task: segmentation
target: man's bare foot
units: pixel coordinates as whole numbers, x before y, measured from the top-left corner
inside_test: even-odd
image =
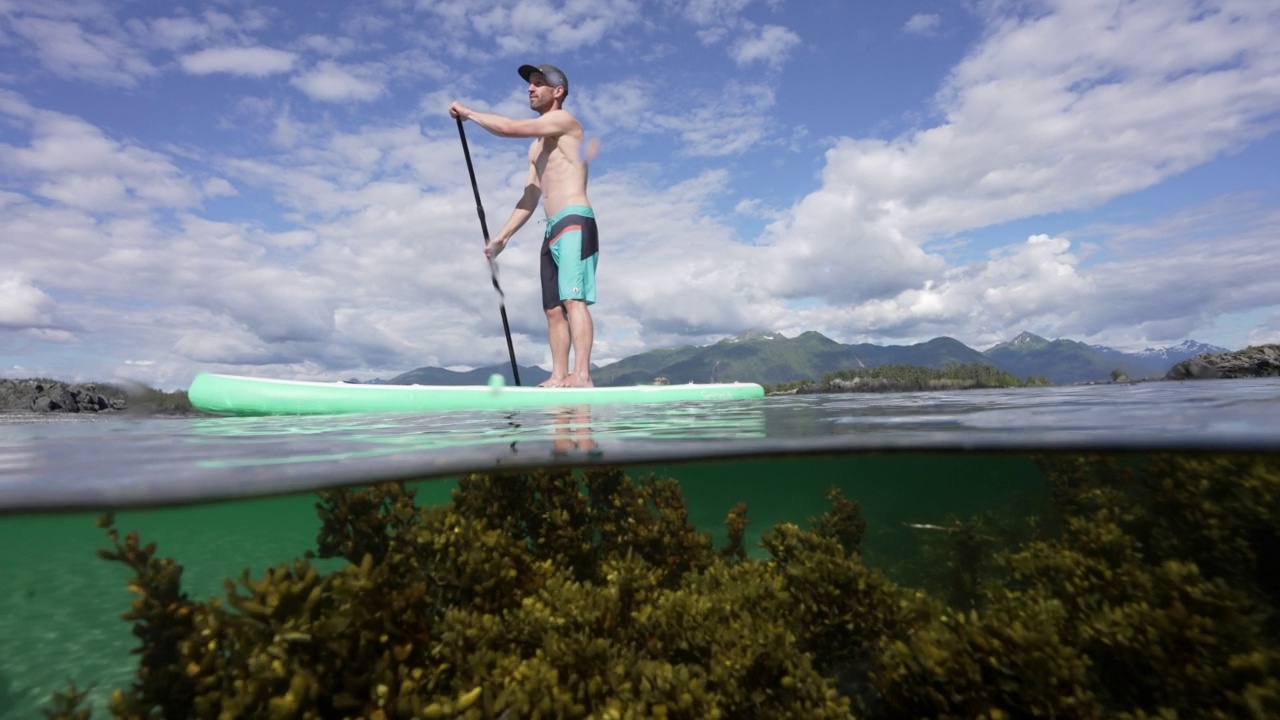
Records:
[[[568,378],[564,376],[559,377],[553,376],[538,385],[540,387],[566,387],[568,382]]]
[[[565,387],[580,387],[585,388],[594,387],[594,384],[589,375],[570,374],[567,379]]]

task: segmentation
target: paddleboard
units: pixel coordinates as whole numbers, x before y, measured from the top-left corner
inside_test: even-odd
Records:
[[[764,397],[763,386],[751,383],[685,384],[579,388],[508,387],[499,375],[494,375],[489,385],[446,386],[367,384],[266,379],[222,374],[202,373],[195,378],[187,393],[193,407],[209,413],[233,415],[321,415],[381,412],[400,412],[415,413],[466,410],[507,410],[564,406],[736,400]]]

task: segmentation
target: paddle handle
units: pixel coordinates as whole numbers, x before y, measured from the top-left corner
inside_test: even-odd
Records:
[[[489,244],[490,238],[475,172],[461,117],[456,117],[456,122],[476,203],[476,206],[485,245]],[[520,386],[519,372],[514,352],[514,347],[505,305],[505,296],[499,284],[495,262],[491,258],[489,263],[492,283],[500,298],[500,312],[510,359],[513,376],[514,385]]]

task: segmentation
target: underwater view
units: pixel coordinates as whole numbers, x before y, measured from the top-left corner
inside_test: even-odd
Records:
[[[746,404],[451,418],[205,418],[0,423],[0,540],[10,551],[0,563],[0,716],[18,718],[556,718],[1276,717],[1280,712],[1280,448],[1275,431],[1280,382],[1251,380],[1106,388],[772,398]]]

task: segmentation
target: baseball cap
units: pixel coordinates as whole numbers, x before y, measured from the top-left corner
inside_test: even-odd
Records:
[[[521,66],[518,71],[521,76],[527,83],[533,73],[541,73],[546,79],[548,84],[554,87],[563,87],[567,96],[569,89],[567,77],[563,71],[553,65],[545,64],[535,66],[526,64]]]

